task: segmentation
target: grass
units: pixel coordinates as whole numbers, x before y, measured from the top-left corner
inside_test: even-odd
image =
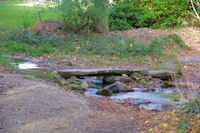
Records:
[[[34,77],[43,79],[49,82],[52,82],[57,84],[61,86],[62,86],[62,84],[61,80],[52,73],[48,72],[27,72],[24,77],[24,78],[28,79],[32,78],[27,76],[34,76]]]
[[[14,66],[11,64],[14,63],[24,62],[27,60],[19,59],[13,59],[4,57],[0,55],[0,66],[5,66],[10,67]]]
[[[45,54],[49,54],[58,53],[63,55],[67,54],[85,56],[98,56],[103,58],[112,59],[114,58],[122,60],[124,59],[129,60],[133,59],[139,62],[143,62],[147,56],[153,59],[158,59],[163,57],[168,59],[175,56],[169,56],[176,52],[166,53],[164,49],[170,49],[171,51],[175,51],[173,47],[177,47],[180,49],[184,50],[182,40],[177,40],[176,36],[172,38],[168,36],[162,39],[160,39],[153,37],[151,42],[147,44],[140,43],[133,39],[129,38],[124,40],[124,42],[115,36],[105,35],[100,35],[91,34],[87,33],[79,35],[68,34],[62,35],[56,34],[46,35],[41,32],[35,34],[31,34],[27,32],[27,30],[20,29],[9,32],[5,32],[4,34],[0,34],[0,53],[13,54],[25,54],[31,56],[41,56]]]
[[[1,29],[5,30],[9,28],[18,27],[26,27],[26,28],[36,23],[37,22],[39,22],[38,11],[40,10],[41,12],[41,16],[42,20],[49,19],[56,19],[60,20],[61,18],[58,12],[55,12],[54,10],[46,8],[37,8],[33,6],[28,6],[25,4],[30,4],[30,2],[12,1],[0,1],[0,27],[6,27],[4,28],[0,28]]]
[[[11,67],[12,65],[13,60],[9,58],[5,58],[1,56],[0,57],[0,66]]]
[[[13,41],[8,41],[4,42],[0,42],[0,48],[1,46],[0,53],[13,54],[25,54],[29,56],[41,56],[45,54],[50,54],[56,51],[55,50],[53,47],[46,45],[38,46],[40,47],[35,46],[31,46],[27,44],[23,43],[21,43]]]

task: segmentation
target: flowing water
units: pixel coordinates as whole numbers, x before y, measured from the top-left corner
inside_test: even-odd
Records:
[[[37,64],[26,60],[20,59],[17,60],[16,58],[12,64],[14,67],[24,70],[25,69],[32,69],[39,68],[39,65]]]
[[[30,62],[25,62],[21,63],[18,63],[17,66],[19,69],[30,69],[39,68],[38,65]]]
[[[148,110],[164,110],[163,105],[174,105],[178,103],[173,100],[174,97],[178,97],[178,94],[174,92],[174,90],[172,87],[171,89],[155,88],[155,91],[143,92],[142,92],[140,88],[132,88],[136,91],[132,92],[127,92],[121,93],[123,92],[118,93],[114,93],[110,98],[116,100],[136,99],[147,100],[151,102],[152,103],[147,104],[140,104],[139,106]],[[97,97],[101,97],[101,96],[96,94],[96,93],[98,90],[99,89],[89,88],[88,88],[86,92],[84,94],[88,96]],[[103,82],[99,80],[98,83]],[[93,81],[95,80],[91,80],[89,81]],[[87,79],[89,79],[88,76]]]

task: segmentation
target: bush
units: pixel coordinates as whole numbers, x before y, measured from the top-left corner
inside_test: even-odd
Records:
[[[62,17],[64,21],[65,25],[65,28],[67,32],[72,32],[77,33],[83,31],[87,31],[88,29],[92,29],[94,26],[94,22],[95,20],[98,21],[104,20],[105,16],[108,16],[108,11],[105,7],[104,9],[105,4],[104,1],[94,0],[80,0],[82,1],[76,0],[63,0],[63,1],[58,3],[57,5],[57,9],[62,13]],[[103,21],[102,23],[104,23]]]
[[[109,25],[110,25],[111,30],[124,30],[128,29],[132,27],[151,27],[155,28],[166,27],[173,27],[178,25],[182,23],[186,18],[187,17],[190,21],[190,17],[187,11],[190,10],[190,4],[188,0],[169,0],[165,1],[157,0],[124,0],[122,1],[115,1],[115,3],[111,6],[113,11],[110,15]]]

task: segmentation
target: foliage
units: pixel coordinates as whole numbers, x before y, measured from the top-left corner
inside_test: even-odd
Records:
[[[124,30],[128,29],[132,27],[151,27],[155,28],[164,27],[173,27],[179,25],[185,20],[190,18],[189,13],[188,15],[187,11],[192,9],[190,9],[190,4],[188,0],[163,0],[165,1],[157,0],[153,0],[155,1],[149,0],[124,0],[122,1],[115,1],[114,5],[113,3],[112,5],[112,9],[113,11],[110,16],[110,26],[111,30]]]
[[[197,0],[198,1],[191,0],[191,5],[194,13],[189,12],[191,13],[190,14],[194,17],[199,21],[200,21],[199,11],[200,7],[200,2]]]
[[[99,21],[103,18],[108,15],[108,10],[104,8],[104,4],[105,5],[103,1],[93,0],[80,0],[82,1],[76,0],[64,0],[61,2],[56,3],[57,9],[62,13],[62,17],[64,21],[66,27],[65,29],[69,32],[74,32],[76,33],[82,31],[87,31],[87,29],[92,29],[92,28],[94,25],[94,20],[98,20]]]
[[[169,45],[172,50],[174,47],[173,43],[179,48],[184,49],[186,46],[182,40],[175,34],[171,34],[161,39],[154,37],[152,39],[149,43],[144,44],[130,38],[126,38],[108,35],[101,35],[103,36],[93,35],[88,33],[75,35],[73,34],[60,35],[58,34],[47,34],[42,32],[34,33],[36,34],[31,34],[25,30],[15,30],[17,31],[8,32],[0,35],[0,47],[1,45],[0,53],[7,53],[11,54],[18,53],[24,53],[31,56],[41,56],[45,54],[51,54],[57,51],[61,53],[68,54],[92,55],[107,56],[113,56],[123,58],[133,58],[131,57],[137,58],[145,56],[150,56],[153,58],[160,58],[164,53],[165,55],[163,48],[168,48]]]

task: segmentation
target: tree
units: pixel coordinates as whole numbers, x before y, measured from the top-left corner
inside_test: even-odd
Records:
[[[83,31],[89,30],[93,30],[94,32],[98,32],[103,33],[101,32],[106,32],[109,30],[108,23],[109,10],[108,9],[109,5],[109,1],[107,0],[62,0],[62,2],[59,2],[59,0],[56,1],[58,1],[57,8],[60,10],[65,24],[66,30],[76,33]]]
[[[102,13],[97,16],[93,17],[93,31],[95,32],[99,32],[101,33],[109,31],[108,18],[109,15],[108,10],[109,4],[109,0],[94,0],[94,7],[99,9],[98,13],[99,12],[103,12],[103,15]]]

